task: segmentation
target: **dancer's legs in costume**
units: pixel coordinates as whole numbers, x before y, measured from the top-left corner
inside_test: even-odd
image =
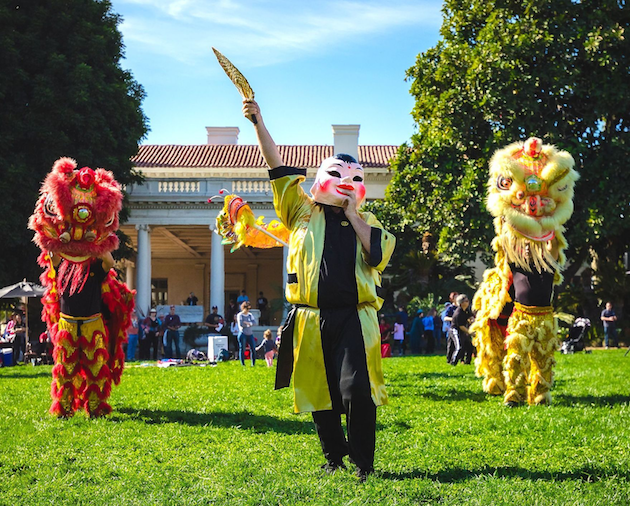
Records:
[[[113,408],[106,402],[111,392],[111,373],[107,363],[109,358],[108,347],[108,338],[101,316],[95,320],[89,320],[81,325],[82,340],[86,343],[81,347],[80,361],[85,382],[81,394],[82,405],[88,414],[93,417],[109,414]]]
[[[320,328],[327,378],[334,410],[314,412],[313,417],[324,455],[329,461],[340,462],[344,455],[349,454],[353,462],[362,470],[371,471],[373,467],[375,445],[376,407],[372,399],[361,326],[356,308],[345,308],[337,310],[320,310]],[[346,414],[348,438],[346,442],[341,422],[341,412]]]
[[[506,385],[505,402],[515,402],[520,403],[526,401],[530,404],[543,404],[551,402],[550,390],[552,382],[552,371],[554,363],[553,355],[558,343],[551,307],[538,307],[524,306],[517,303],[508,324],[506,343],[508,348],[504,364]]]
[[[71,416],[78,408],[83,407],[92,416],[98,416],[110,413],[112,409],[106,401],[111,391],[111,377],[107,363],[108,357],[106,332],[100,315],[84,318],[78,318],[62,315],[53,338],[54,348],[53,354],[54,358],[52,393],[53,401],[50,412],[58,416]]]
[[[560,343],[557,337],[557,331],[552,313],[550,312],[546,315],[537,316],[536,327],[538,331],[537,341],[534,345],[531,352],[531,363],[532,365],[530,373],[528,395],[528,402],[530,405],[539,404],[551,404],[551,395],[550,391],[553,383],[553,368],[555,364],[554,353]]]
[[[474,340],[476,346],[477,354],[475,361],[477,375],[483,377],[483,388],[484,392],[494,395],[502,395],[505,391],[505,385],[503,371],[503,363],[506,353],[504,345],[505,337],[504,331],[495,320],[488,320],[476,334]]]
[[[79,405],[78,393],[83,382],[79,360],[79,345],[76,325],[67,321],[62,317],[55,328],[54,326],[51,333],[53,345],[53,352],[54,366],[52,372],[53,379],[51,387],[51,396],[53,400],[50,410],[51,414],[61,417],[72,416]]]
[[[533,336],[534,332],[531,328],[525,314],[515,310],[509,320],[508,324],[506,342],[507,349],[503,365],[506,390],[504,396],[504,403],[524,403],[526,400],[526,393],[530,368],[530,352],[534,343]]]

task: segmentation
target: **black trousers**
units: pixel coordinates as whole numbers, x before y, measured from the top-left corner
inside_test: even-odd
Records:
[[[372,399],[361,326],[356,308],[320,309],[320,325],[322,344],[328,384],[333,406],[333,410],[312,412],[313,419],[325,458],[329,461],[340,463],[345,455],[349,455],[351,460],[362,470],[372,470],[374,461],[376,420],[376,407]],[[341,414],[346,414],[347,440],[344,432],[341,421]]]
[[[157,360],[158,350],[158,337],[156,332],[150,331],[144,335],[144,339],[139,340],[139,358],[142,360],[146,360],[150,359],[151,355],[151,348],[153,348],[153,360]]]

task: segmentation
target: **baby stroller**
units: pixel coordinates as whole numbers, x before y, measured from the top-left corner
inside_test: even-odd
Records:
[[[570,354],[585,350],[585,338],[591,326],[591,322],[588,318],[578,317],[574,322],[569,331],[568,337],[562,342],[561,351],[564,354]]]

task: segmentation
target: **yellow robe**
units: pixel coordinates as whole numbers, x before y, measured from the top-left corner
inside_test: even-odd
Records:
[[[283,224],[290,232],[287,270],[290,280],[286,286],[286,297],[288,302],[302,306],[296,312],[293,339],[293,372],[294,412],[330,410],[332,406],[326,375],[320,333],[318,301],[318,282],[323,251],[326,222],[324,212],[302,189],[301,184],[305,179],[305,170],[288,167],[279,167],[270,171],[271,182],[274,194],[274,207]],[[387,265],[395,247],[395,237],[385,230],[372,213],[358,213],[372,227],[380,230],[380,242],[372,253],[373,257],[381,250],[380,258],[371,258],[357,237],[355,269],[358,295],[357,310],[361,324],[372,398],[376,406],[388,403],[381,363],[380,338],[377,313],[384,301],[378,294],[381,284],[381,273]],[[377,265],[370,266],[370,260]]]

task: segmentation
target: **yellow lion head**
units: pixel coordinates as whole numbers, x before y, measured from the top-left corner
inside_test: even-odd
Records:
[[[568,152],[559,150],[551,145],[543,145],[541,139],[533,137],[523,143],[517,142],[497,151],[490,160],[487,202],[487,208],[495,218],[495,227],[502,243],[511,262],[524,265],[533,260],[537,267],[548,268],[556,264],[544,250],[543,245],[554,239],[558,240],[562,249],[567,246],[562,235],[563,226],[573,214],[573,203],[574,185],[580,175],[574,170],[574,160]],[[537,257],[523,260],[523,251],[527,249],[527,255],[533,254],[533,248],[538,251]]]

